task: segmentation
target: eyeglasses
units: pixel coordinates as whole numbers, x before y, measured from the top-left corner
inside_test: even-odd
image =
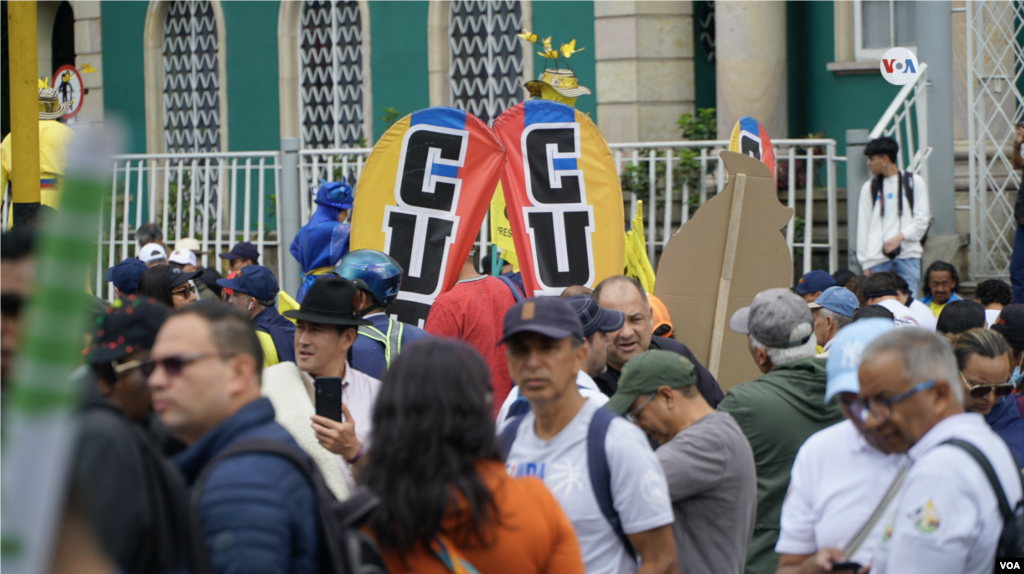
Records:
[[[3,295],[0,295],[0,314],[7,317],[18,317],[23,306],[27,303],[26,299],[20,295],[12,294],[7,294]]]
[[[171,294],[172,296],[177,295],[184,297],[188,297],[188,293],[191,292],[197,295],[197,288],[189,284],[186,289],[177,291],[172,291]]]
[[[632,409],[625,414],[626,418],[635,424],[637,423],[638,414],[640,410],[656,396],[656,393],[652,394],[639,405],[636,408]]]
[[[136,368],[143,368],[143,372],[148,375],[145,370],[146,361],[140,360],[134,360],[124,363],[118,363],[115,361],[111,361],[111,366],[116,374],[121,374]]]
[[[199,360],[214,356],[219,356],[224,359],[238,355],[212,352],[210,353],[202,353],[172,356],[161,359],[150,360],[138,366],[143,369],[143,373],[147,378],[154,372],[158,366],[162,366],[167,375],[172,376],[178,376],[185,366]]]
[[[995,393],[996,398],[1001,398],[1010,395],[1014,390],[1013,384],[1007,383],[999,385],[972,385],[968,383],[962,372],[960,374],[962,382],[967,389],[971,397],[975,399],[980,399],[985,397],[991,392]]]
[[[931,388],[935,383],[934,379],[919,384],[910,389],[891,398],[887,399],[874,399],[868,400],[858,399],[849,403],[851,415],[857,420],[861,422],[866,422],[869,414],[874,417],[877,421],[884,423],[890,419],[892,415],[892,406],[904,400],[921,391]]]

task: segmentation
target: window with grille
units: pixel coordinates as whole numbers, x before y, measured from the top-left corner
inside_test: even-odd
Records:
[[[854,0],[855,56],[857,60],[880,59],[890,47],[904,47],[916,52],[916,26],[914,1],[900,0]]]
[[[361,19],[359,5],[356,1],[306,1],[302,5],[299,25],[300,113],[302,145],[308,149],[355,147],[363,136],[363,65]]]
[[[452,106],[469,112],[489,124],[502,112],[522,100],[522,89],[519,85],[523,71],[523,56],[521,43],[517,35],[521,30],[522,15],[520,1],[464,1],[459,0],[450,2],[449,25],[449,69]]]
[[[164,135],[166,152],[173,153],[206,152],[219,151],[221,143],[220,138],[219,82],[218,67],[218,34],[213,7],[208,0],[170,1],[163,25],[163,69]]]

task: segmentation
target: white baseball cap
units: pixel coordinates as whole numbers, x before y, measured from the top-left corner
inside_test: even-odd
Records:
[[[169,258],[170,262],[182,265],[188,265],[197,266],[197,257],[192,251],[182,248],[178,248],[172,252]]]
[[[159,259],[167,260],[166,252],[161,245],[154,243],[150,243],[141,248],[139,255],[139,259],[148,264],[149,263]]]

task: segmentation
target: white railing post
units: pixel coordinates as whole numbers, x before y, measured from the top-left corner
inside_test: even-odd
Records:
[[[835,273],[838,269],[838,233],[837,210],[836,172],[835,167],[835,144],[830,144],[826,145],[827,155],[826,163],[827,183],[828,234],[829,264],[829,273]]]

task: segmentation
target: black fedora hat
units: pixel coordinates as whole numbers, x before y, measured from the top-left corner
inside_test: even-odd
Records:
[[[284,311],[283,315],[291,319],[307,321],[312,323],[351,326],[370,325],[371,321],[361,318],[356,308],[358,289],[348,280],[343,278],[328,276],[316,280],[310,287],[302,301],[300,310]]]

